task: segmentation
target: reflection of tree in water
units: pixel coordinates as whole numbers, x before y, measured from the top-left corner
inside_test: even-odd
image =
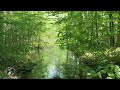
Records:
[[[61,77],[57,75],[52,78],[50,79],[61,79]]]
[[[55,65],[51,65],[49,68],[48,80],[49,79],[61,79],[62,76],[60,70],[58,70],[58,69]]]
[[[49,66],[49,70],[48,79],[51,78],[53,78],[56,74],[56,70],[54,65],[50,65],[52,66]]]
[[[62,51],[57,43],[56,45],[57,37],[58,33],[56,28],[54,27],[52,27],[50,31],[49,29],[47,32],[47,35],[49,35],[49,37],[47,36],[44,37],[44,41],[48,42],[49,43],[44,50],[44,55],[45,53],[44,57],[44,61],[45,59],[48,63],[47,72],[48,70],[47,75],[46,79],[47,78],[48,79],[52,79],[57,77],[57,78],[62,76],[61,73],[61,68],[58,67],[60,67],[59,64],[59,59],[62,63],[65,59],[65,53],[63,49]]]

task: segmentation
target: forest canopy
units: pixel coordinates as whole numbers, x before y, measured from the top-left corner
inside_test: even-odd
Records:
[[[120,11],[0,11],[0,69],[0,78],[3,79],[17,78],[18,79],[119,79],[120,77]]]

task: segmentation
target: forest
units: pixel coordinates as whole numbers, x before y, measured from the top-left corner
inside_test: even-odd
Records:
[[[120,11],[0,11],[0,79],[120,79]]]

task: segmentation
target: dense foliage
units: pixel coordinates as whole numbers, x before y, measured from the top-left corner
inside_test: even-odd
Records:
[[[42,45],[39,44],[42,42],[40,38],[40,33],[45,31],[44,30],[43,24],[45,23],[44,20],[43,16],[43,12],[39,12],[17,11],[1,11],[0,14],[1,19],[0,22],[1,27],[0,30],[0,64],[1,62],[0,70],[3,71],[8,67],[14,67],[16,70],[16,75],[20,76],[21,78],[25,77],[29,77],[28,76],[27,74],[31,72],[35,63],[33,62],[33,58],[35,62],[36,58],[33,56],[32,56],[34,53],[39,54],[42,49]]]
[[[120,77],[120,11],[0,11],[0,68],[0,78],[7,78],[8,76],[6,72],[6,68],[11,67],[15,69],[14,75],[22,79],[28,79],[32,78],[37,79],[42,78],[46,78],[47,74],[51,68],[49,68],[51,64],[55,64],[56,72],[52,79],[58,79],[62,78],[69,79],[119,79]]]
[[[60,17],[56,23],[59,27],[58,31],[58,35],[59,39],[58,38],[57,42],[60,46],[63,49],[67,49],[67,56],[66,61],[63,66],[64,66],[64,74],[65,78],[80,78],[84,79],[89,78],[98,78],[102,79],[111,78],[120,78],[119,75],[120,75],[119,58],[120,52],[119,54],[120,31],[120,12],[116,11],[71,11],[69,12],[64,12],[61,14],[65,16],[64,17]],[[57,14],[54,12],[53,12],[53,13]],[[72,60],[71,58],[72,56]]]

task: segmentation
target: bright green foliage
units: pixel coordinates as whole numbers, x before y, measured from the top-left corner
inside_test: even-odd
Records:
[[[48,72],[49,74],[50,67],[52,63],[56,68],[56,75],[54,79],[58,78],[75,79],[119,79],[120,77],[120,20],[120,11],[0,11],[0,64],[1,62],[0,69],[0,78],[7,77],[5,71],[7,67],[15,67],[16,71],[15,75],[20,76],[20,78],[28,79],[33,78],[35,79],[40,78],[46,78]],[[64,51],[64,56],[63,54]]]
[[[35,58],[31,55],[35,54],[33,53],[40,54],[39,51],[43,51],[39,49],[41,49],[42,45],[39,44],[43,41],[40,38],[41,32],[44,32],[45,30],[43,26],[43,23],[45,26],[44,18],[43,16],[44,12],[40,12],[26,11],[1,11],[0,15],[1,17],[0,23],[1,27],[0,32],[0,63],[2,64],[0,70],[5,70],[7,67],[12,66],[16,67],[19,61],[20,62],[26,62],[21,66],[19,68],[18,73],[21,73],[21,79],[24,72],[26,73],[28,72],[30,73],[33,68],[31,68],[33,67],[28,65],[30,65],[29,62],[33,63],[32,62]],[[28,69],[31,71],[26,71]],[[27,76],[29,75],[24,75]],[[16,69],[17,71],[17,68]]]
[[[119,65],[119,57],[118,52],[115,53],[114,49],[111,48],[116,48],[118,45],[119,39],[118,39],[120,36],[118,32],[119,30],[119,12],[97,11],[70,11],[68,12],[62,12],[62,13],[64,17],[59,17],[59,18],[56,24],[60,25],[59,26],[58,31],[59,32],[58,35],[59,39],[57,41],[62,49],[67,49],[67,51],[72,51],[75,57],[74,63],[75,61],[76,63],[77,64],[73,64],[73,60],[71,63],[71,61],[68,57],[72,57],[71,56],[68,52],[67,58],[67,60],[64,67],[65,71],[65,77],[74,78],[78,77],[79,78],[119,78],[119,76],[118,74],[114,74],[115,70],[113,67],[115,68],[120,67],[114,65]],[[85,55],[88,54],[92,54],[92,57],[89,57]],[[113,66],[109,71],[109,64],[110,64]],[[112,51],[108,52],[106,52],[110,49],[112,49]],[[101,66],[103,69],[104,70],[99,69]],[[88,77],[87,75],[88,73]]]

